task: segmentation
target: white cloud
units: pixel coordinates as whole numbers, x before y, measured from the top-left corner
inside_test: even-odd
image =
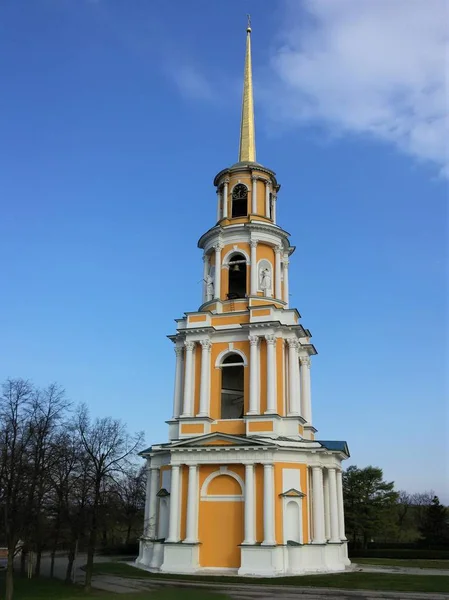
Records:
[[[172,67],[170,71],[173,78],[181,94],[189,98],[197,100],[212,100],[214,97],[214,92],[207,78],[197,69],[191,65],[180,66]]]
[[[421,160],[434,162],[443,174],[449,175],[449,0],[306,0],[302,3],[294,0],[287,2],[286,24],[282,33],[282,45],[273,56],[271,64],[276,80],[276,91],[270,98],[277,117],[287,122],[319,122],[331,127],[333,132],[367,134],[394,144],[403,151]]]

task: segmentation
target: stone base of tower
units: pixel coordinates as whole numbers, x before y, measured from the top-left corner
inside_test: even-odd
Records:
[[[237,569],[227,569],[208,567],[202,567],[199,563],[199,545],[182,543],[168,544],[142,539],[140,543],[140,552],[135,564],[140,568],[154,572],[159,572],[185,574],[209,574],[213,572],[220,572],[249,577],[273,577],[319,573],[343,572],[350,563],[348,557],[347,542],[319,544],[263,546],[263,545],[241,545],[241,566]]]

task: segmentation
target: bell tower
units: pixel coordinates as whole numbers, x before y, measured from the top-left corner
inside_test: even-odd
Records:
[[[316,441],[311,402],[311,359],[316,353],[309,330],[302,325],[298,309],[290,307],[289,262],[296,248],[289,243],[290,234],[277,223],[277,199],[280,188],[274,172],[256,161],[255,125],[251,57],[251,25],[247,23],[246,48],[238,162],[218,172],[213,182],[216,192],[216,223],[197,241],[203,257],[203,285],[198,310],[183,314],[172,337],[176,358],[172,416],[169,420],[169,443],[156,444],[141,453],[149,468],[144,534],[137,565],[166,572],[194,572],[209,568],[235,569],[239,574],[265,575],[340,570],[348,564],[344,526],[341,462],[350,455],[345,442]]]

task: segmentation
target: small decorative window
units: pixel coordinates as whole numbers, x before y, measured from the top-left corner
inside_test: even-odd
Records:
[[[238,184],[233,188],[232,195],[232,217],[238,217],[247,216],[248,212],[248,191],[247,187],[243,184]]]

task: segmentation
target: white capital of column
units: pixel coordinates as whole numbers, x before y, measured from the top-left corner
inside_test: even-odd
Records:
[[[198,543],[198,465],[189,465],[188,487],[187,510],[186,537],[184,543]]]
[[[245,464],[245,495],[244,518],[244,525],[245,533],[244,544],[255,544],[255,487],[254,464]]]
[[[259,338],[256,336],[249,336],[250,348],[250,388],[249,409],[248,414],[260,414],[259,391],[259,360],[260,362],[259,353]]]
[[[253,176],[252,177],[252,211],[251,209],[252,214],[257,214],[257,177]]]
[[[338,505],[339,537],[340,541],[346,541],[345,529],[344,512],[343,486],[342,473],[339,469],[336,474],[337,486],[337,501]]]
[[[264,500],[263,505],[264,539],[261,545],[276,545],[274,526],[274,468],[273,464],[264,464]]]
[[[288,339],[287,342],[288,343],[289,371],[288,391],[289,397],[289,415],[294,416],[300,414],[299,397],[299,391],[297,385],[299,374],[299,365],[297,352],[298,344],[298,340]]]
[[[195,343],[189,341],[185,343],[185,366],[184,389],[184,403],[182,416],[193,416],[193,385],[194,381],[193,376],[193,352],[195,347]]]
[[[183,352],[184,352],[182,347],[178,346],[174,348],[176,355],[175,378],[174,392],[173,405],[173,418],[178,418],[181,413],[182,396],[183,356]]]
[[[166,542],[176,543],[180,541],[180,528],[179,509],[180,499],[179,495],[180,473],[180,465],[172,465],[171,470],[171,482],[170,503],[169,526],[169,533]]]
[[[308,423],[312,423],[311,398],[310,371],[311,362],[309,357],[300,356],[301,368],[301,414]]]
[[[319,465],[312,467],[312,488],[313,510],[313,543],[317,544],[321,544],[325,543],[325,531],[324,510],[323,477],[322,469]]]
[[[223,218],[227,218],[228,214],[228,188],[229,180],[225,180],[224,182],[223,189]]]
[[[277,396],[276,392],[277,388],[276,383],[276,338],[272,335],[266,335],[267,353],[267,407],[266,414],[277,413]]]
[[[274,247],[275,257],[275,298],[282,299],[281,288],[281,247]]]
[[[210,355],[212,346],[210,340],[201,340],[200,342],[202,347],[201,362],[200,394],[200,401],[199,412],[197,416],[202,417],[208,416],[209,412],[210,388]]]
[[[215,273],[214,290],[214,294],[215,298],[220,298],[221,292],[221,252],[223,247],[220,243],[214,246],[215,254]]]
[[[330,517],[330,542],[340,542],[339,531],[338,499],[337,490],[336,468],[328,468],[329,499]]]
[[[251,266],[250,264],[251,271],[250,284],[250,294],[253,296],[257,295],[257,289],[258,285],[257,276],[257,248],[258,240],[251,240],[250,245],[251,250],[250,257]]]

